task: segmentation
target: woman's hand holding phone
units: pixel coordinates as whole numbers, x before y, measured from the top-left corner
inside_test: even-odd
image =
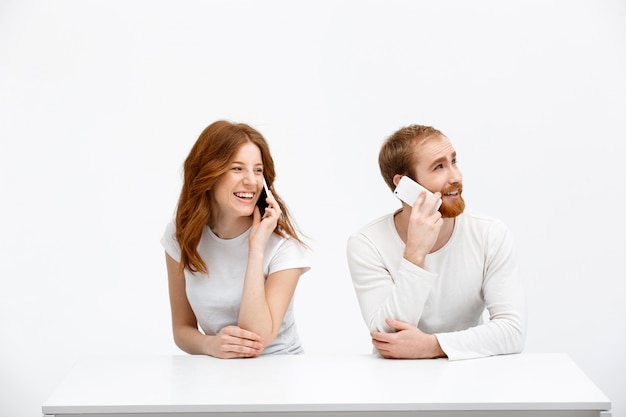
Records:
[[[258,210],[255,208],[253,215],[253,222],[252,229],[250,233],[249,242],[250,249],[259,248],[257,249],[263,250],[269,238],[276,228],[278,220],[282,213],[280,207],[263,179],[264,184],[263,188],[264,192],[262,192],[257,203]],[[264,197],[265,206],[263,212],[259,206],[259,201]]]

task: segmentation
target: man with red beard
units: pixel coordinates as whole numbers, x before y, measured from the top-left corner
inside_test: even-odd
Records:
[[[369,329],[375,350],[384,358],[431,358],[446,357],[452,360],[522,352],[526,331],[526,307],[511,235],[503,223],[490,217],[464,211],[462,176],[457,164],[456,152],[446,136],[430,126],[412,125],[400,129],[386,140],[379,153],[379,166],[384,180],[393,192],[403,175],[408,176],[434,193],[435,198],[427,199],[423,191],[412,206],[404,202],[401,209],[373,221],[349,238],[347,248],[348,264],[363,317]],[[441,208],[435,210],[437,198],[442,198]]]

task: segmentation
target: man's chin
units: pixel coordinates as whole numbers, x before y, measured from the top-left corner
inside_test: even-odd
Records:
[[[454,218],[458,216],[463,212],[465,208],[465,202],[461,197],[459,200],[454,202],[455,203],[448,204],[445,202],[442,204],[439,210],[442,215],[442,218]]]

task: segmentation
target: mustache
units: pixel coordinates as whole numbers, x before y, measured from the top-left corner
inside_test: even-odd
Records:
[[[457,191],[461,194],[463,190],[463,184],[461,183],[458,184],[446,187],[440,191],[442,195],[452,192]]]

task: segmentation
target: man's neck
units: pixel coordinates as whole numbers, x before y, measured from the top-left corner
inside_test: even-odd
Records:
[[[455,223],[455,218],[443,218],[443,224],[436,241],[429,253],[432,253],[442,248],[449,240],[451,238]],[[406,245],[407,238],[408,224],[410,216],[410,210],[403,209],[394,215],[394,222],[397,232],[402,240]]]

